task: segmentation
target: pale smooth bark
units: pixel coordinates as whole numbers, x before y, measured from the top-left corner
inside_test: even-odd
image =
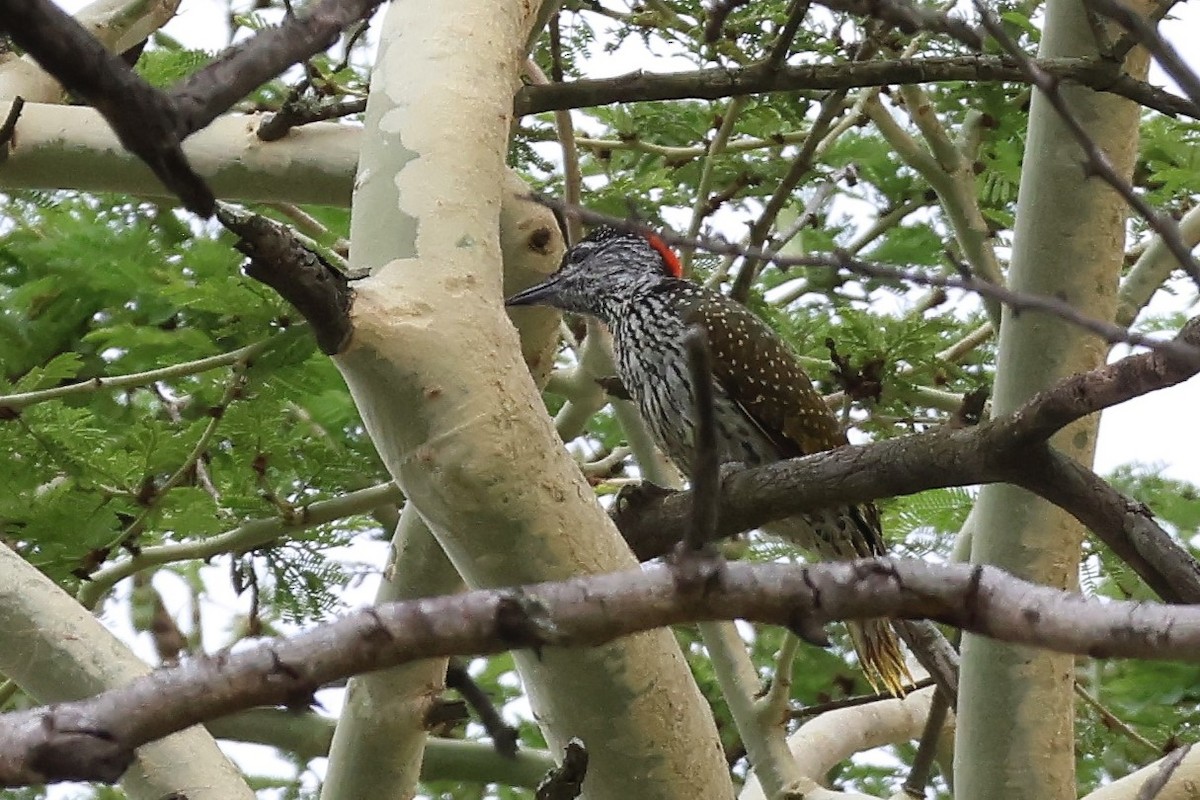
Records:
[[[348,683],[343,710],[330,749],[328,770],[321,794],[322,800],[355,800],[369,796],[377,800],[406,800],[416,795],[427,735],[425,720],[444,687],[446,659],[439,657],[357,676]],[[375,602],[380,603],[452,593],[462,588],[462,580],[410,503],[402,513],[392,541],[392,552]]]
[[[255,133],[263,114],[223,116],[185,141],[182,147],[193,168],[203,177],[219,198],[249,201],[273,201],[348,206],[362,133],[360,126],[326,122],[307,124],[274,143],[261,141]],[[172,194],[163,187],[138,157],[125,150],[102,117],[92,108],[27,102],[18,121],[16,137],[0,171],[0,189],[35,188],[127,193],[175,201]],[[0,119],[6,117],[11,104],[0,101]]]
[[[472,0],[452,5],[400,3],[388,8],[372,83],[352,220],[351,259],[356,268],[369,267],[373,277],[356,283],[355,334],[347,350],[336,358],[385,463],[469,585],[504,586],[633,566],[634,560],[596,502],[593,493],[555,435],[501,305],[499,222],[509,118],[523,44],[536,7],[524,3]],[[588,798],[729,798],[733,791],[710,714],[669,631],[654,631],[596,648],[550,649],[517,657],[534,708],[555,749],[576,735],[589,747]],[[556,228],[545,247],[560,253],[561,240]]]
[[[954,782],[958,795],[976,800],[1018,797],[1067,800],[1075,797],[1073,718],[1073,657],[1006,645],[968,634],[964,639]],[[1128,209],[1119,196],[1098,178],[1089,178],[1082,166],[1083,153],[1044,95],[1034,91],[1015,228],[1009,286],[1012,290],[1063,297],[1088,316],[1108,320],[1114,318]],[[972,561],[997,565],[1022,578],[1063,588],[1075,587],[1084,527],[1067,513],[1011,485],[991,485],[982,489],[973,519]],[[1000,332],[993,415],[1008,414],[1032,395],[1067,376],[1102,364],[1108,348],[1103,341],[1055,318],[1036,313],[1013,314],[1006,307]],[[1138,106],[1076,86],[1059,88],[1072,111],[1122,175],[1130,175],[1137,144]],[[1050,0],[1039,55],[1046,58],[1095,55],[1095,37],[1079,0]],[[1093,416],[1067,427],[1052,439],[1054,447],[1088,465],[1091,461],[1098,419]],[[1136,51],[1126,68],[1143,77],[1146,57]]]
[[[806,781],[806,798],[819,796],[811,784],[820,783],[831,769],[854,754],[886,745],[912,741],[920,736],[928,714],[935,687],[930,687],[910,694],[902,699],[893,699],[827,712],[807,722],[788,738],[788,746],[797,768]],[[740,795],[740,800],[767,800],[756,778],[752,775]],[[953,736],[954,718],[951,713],[943,735],[947,739]],[[857,794],[851,795],[823,790],[831,796],[846,797],[861,797]]]
[[[0,671],[40,703],[82,699],[119,686],[150,672],[150,667],[98,622],[96,618],[34,567],[0,543]],[[132,800],[158,800],[175,792],[194,800],[252,800],[255,796],[236,769],[221,752],[212,737],[198,725],[141,747],[133,764],[122,778],[122,787]]]
[[[1183,758],[1171,774],[1170,778],[1157,794],[1153,794],[1153,800],[1195,800],[1200,786],[1200,748],[1193,747]],[[1160,759],[1143,768],[1085,795],[1081,800],[1141,800],[1143,788],[1147,782],[1157,777],[1162,769],[1164,759]]]

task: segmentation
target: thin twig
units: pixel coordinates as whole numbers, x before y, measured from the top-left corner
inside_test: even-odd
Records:
[[[892,700],[896,698],[889,692],[860,695],[806,706],[799,706],[790,710],[788,715],[791,720],[800,720],[815,717],[830,711],[859,706],[884,701]],[[934,685],[934,679],[926,678],[913,683],[907,690],[911,693]]]
[[[734,9],[749,4],[750,0],[713,0],[706,10],[707,19],[704,30],[704,43],[709,44],[714,44],[721,38],[725,21]]]
[[[1171,777],[1180,764],[1190,751],[1192,744],[1188,743],[1171,752],[1163,761],[1159,769],[1154,775],[1147,779],[1138,792],[1135,800],[1153,800],[1165,788]]]
[[[1138,42],[1137,38],[1127,32],[1113,46],[1108,54],[1109,58],[1117,63],[1121,63]],[[1158,0],[1145,15],[1146,22],[1156,23],[1164,19],[1171,9],[1182,1],[1180,0]]]
[[[792,200],[796,186],[812,169],[818,146],[838,114],[844,110],[846,91],[831,92],[822,102],[820,111],[807,137],[786,173],[767,202],[762,213],[752,226],[748,237],[749,249],[762,249],[779,214]],[[745,256],[730,293],[733,298],[743,302],[748,298],[752,282],[765,262]]]
[[[102,376],[71,384],[4,396],[0,396],[0,419],[10,418],[23,409],[34,404],[79,394],[83,394],[109,389],[126,389],[150,385],[157,382],[196,374],[241,362],[250,363],[274,343],[276,339],[266,339],[226,353],[143,372],[107,377]]]
[[[11,102],[9,110],[4,120],[0,125],[0,164],[6,158],[16,129],[16,125],[22,112],[25,102],[23,97],[15,96]]]
[[[492,738],[493,744],[497,752],[509,758],[515,758],[518,752],[519,734],[516,728],[506,723],[489,696],[474,680],[461,660],[454,658],[448,660],[445,679],[447,688],[455,690],[475,713],[486,734]]]
[[[1001,302],[1016,311],[1039,311],[1051,314],[1099,336],[1110,344],[1121,342],[1171,354],[1190,363],[1200,363],[1200,349],[1177,341],[1157,339],[1109,322],[1090,317],[1080,312],[1068,303],[1055,297],[1014,291],[971,276],[944,276],[868,262],[850,257],[845,251],[792,257],[748,247],[709,237],[688,238],[664,229],[657,234],[670,245],[688,249],[700,249],[714,254],[751,257],[774,263],[781,268],[798,267],[819,267],[845,271],[862,276],[895,283],[959,289]],[[578,207],[568,206],[559,200],[542,196],[530,196],[537,201],[566,214],[578,215],[584,222],[604,224],[622,230],[642,230],[645,226],[640,223]]]
[[[984,27],[1009,54],[1020,64],[1033,84],[1041,91],[1075,139],[1086,157],[1088,170],[1101,178],[1134,208],[1161,237],[1178,261],[1182,269],[1200,286],[1200,266],[1193,257],[1173,220],[1154,209],[1116,171],[1106,153],[1099,148],[1067,104],[1058,87],[1058,80],[1042,70],[1015,42],[992,13],[983,0],[975,0],[975,6],[982,19]]]
[[[925,723],[911,768],[902,786],[902,790],[914,798],[922,798],[926,796],[925,790],[932,773],[932,768],[936,758],[936,751],[948,716],[949,704],[944,694],[940,691],[935,691],[931,700]]]
[[[1163,749],[1147,739],[1118,717],[1080,684],[1077,680],[1074,685],[1075,693],[1100,716],[1105,726],[1116,730],[1134,742],[1156,755],[1162,753]]]
[[[790,48],[800,25],[807,14],[811,4],[808,0],[791,0],[787,13],[787,20],[777,37],[768,55],[761,66],[767,72],[776,72],[786,61]]]
[[[542,87],[525,85],[514,96],[514,112],[517,117],[555,110],[609,105],[620,102],[644,102],[691,98],[708,100],[773,92],[824,91],[900,84],[957,81],[1031,83],[1027,74],[1010,58],[999,56],[942,56],[926,58],[906,57],[891,60],[784,65],[771,74],[758,65],[731,68],[719,67],[670,73],[636,72],[604,79],[582,79]],[[1036,61],[1042,70],[1060,79],[1123,97],[1164,114],[1200,118],[1200,110],[1191,101],[1115,70],[1113,62],[1094,58],[1056,58]]]
[[[690,550],[697,551],[715,539],[719,497],[719,458],[717,446],[711,354],[706,330],[701,324],[693,324],[685,333],[684,338],[696,415],[694,430],[695,456],[691,478],[692,488],[692,521],[684,541]]]
[[[1085,5],[1114,20],[1146,48],[1165,71],[1171,76],[1194,104],[1200,107],[1200,78],[1186,63],[1172,45],[1163,38],[1155,26],[1141,14],[1118,0],[1085,0]]]

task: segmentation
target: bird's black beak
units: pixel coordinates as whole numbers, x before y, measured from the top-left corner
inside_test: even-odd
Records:
[[[559,276],[555,274],[544,281],[527,288],[507,298],[505,302],[505,306],[555,305],[554,301],[558,291]]]

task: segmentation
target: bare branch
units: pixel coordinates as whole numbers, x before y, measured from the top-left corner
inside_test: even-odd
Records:
[[[264,29],[245,42],[226,51],[214,61],[184,79],[170,91],[177,109],[184,136],[204,127],[239,100],[286,68],[332,46],[341,31],[372,13],[383,0],[320,0],[322,1],[289,18],[277,27]]]
[[[1155,59],[1183,90],[1195,106],[1200,107],[1200,78],[1186,63],[1179,54],[1161,35],[1152,21],[1118,0],[1086,0],[1085,5],[1114,20],[1147,49]]]
[[[352,331],[349,315],[352,294],[346,277],[320,255],[309,248],[287,226],[265,217],[222,205],[216,211],[221,224],[240,237],[235,247],[251,258],[245,268],[247,275],[270,286],[294,306],[312,326],[319,345],[326,354],[338,354],[349,339]]]
[[[73,18],[48,0],[11,0],[5,4],[0,26],[48,72],[61,82],[66,89],[92,105],[104,116],[124,146],[142,158],[164,184],[179,196],[188,209],[204,216],[213,214],[215,198],[205,183],[192,169],[181,150],[182,135],[177,109],[169,96],[142,80],[123,59],[109,51]]]
[[[1020,48],[1007,33],[982,0],[975,0],[975,5],[983,20],[984,26],[996,40],[1024,69],[1032,83],[1040,90],[1069,130],[1086,156],[1088,169],[1112,187],[1159,235],[1178,261],[1181,268],[1200,286],[1200,264],[1194,259],[1175,222],[1149,205],[1144,198],[1136,193],[1130,183],[1117,173],[1106,153],[1101,150],[1069,107],[1058,88],[1058,79],[1042,70]]]
[[[994,56],[925,57],[861,62],[784,65],[770,72],[759,65],[731,69],[722,67],[674,73],[651,73],[639,71],[611,78],[580,80],[543,86],[525,86],[516,93],[513,110],[520,116],[554,110],[606,105],[621,102],[641,102],[689,98],[716,99],[771,92],[851,89],[860,87],[957,81],[1032,83],[1029,77],[1015,60]],[[1190,101],[1119,72],[1116,64],[1100,59],[1063,58],[1034,61],[1041,70],[1061,80],[1123,96],[1146,107],[1170,116],[1200,117],[1200,110]]]
[[[478,591],[366,608],[293,637],[194,660],[150,674],[90,699],[0,716],[0,785],[10,786],[67,779],[115,780],[136,747],[194,724],[256,705],[303,705],[320,686],[350,675],[432,657],[527,648],[591,645],[652,628],[694,621],[737,618],[792,627],[803,617],[818,625],[835,620],[888,616],[932,619],[1004,641],[1103,658],[1115,657],[1200,660],[1200,608],[1114,601],[1105,603],[1023,581],[987,566],[937,565],[883,558],[808,566],[734,563],[725,565],[702,593],[681,587],[672,568],[637,569],[509,590]]]

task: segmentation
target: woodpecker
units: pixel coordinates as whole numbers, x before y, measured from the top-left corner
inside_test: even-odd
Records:
[[[684,343],[685,330],[697,322],[706,330],[712,359],[714,407],[720,461],[753,466],[835,448],[848,443],[844,432],[788,346],[778,335],[747,308],[724,295],[683,279],[679,259],[658,235],[598,227],[565,254],[558,270],[550,278],[507,299],[507,306],[544,305],[600,319],[612,332],[617,375],[635,402],[658,445],[679,469],[690,475],[694,451],[695,406]],[[766,531],[789,540],[820,560],[847,560],[886,553],[877,508],[868,503],[796,516],[765,526]],[[875,688],[903,697],[905,681],[912,682],[893,629],[885,619],[848,622],[849,633],[868,681]]]

